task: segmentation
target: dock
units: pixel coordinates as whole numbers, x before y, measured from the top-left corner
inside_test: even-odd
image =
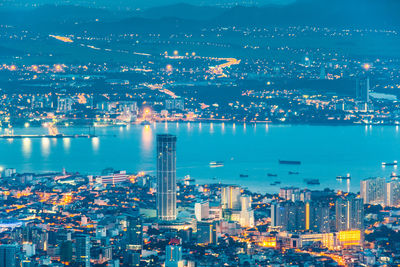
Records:
[[[83,134],[69,135],[61,134],[57,134],[55,135],[0,135],[0,139],[15,139],[34,138],[50,138],[54,139],[73,138],[95,138],[99,136],[88,134]]]

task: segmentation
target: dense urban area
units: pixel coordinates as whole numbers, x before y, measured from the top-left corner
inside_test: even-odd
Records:
[[[157,135],[157,177],[142,172],[133,174],[108,168],[103,170],[101,175],[85,175],[64,170],[58,173],[19,173],[13,168],[3,169],[1,183],[1,230],[0,263],[4,266],[149,266],[266,266],[349,266],[396,265],[400,263],[399,249],[400,241],[398,231],[399,225],[400,183],[397,179],[373,178],[362,180],[360,186],[361,190],[358,194],[328,189],[322,191],[291,187],[282,187],[279,193],[253,193],[236,185],[212,184],[198,184],[188,176],[181,180],[176,178],[176,135]],[[223,162],[211,162],[209,167],[223,167]],[[386,163],[387,168],[396,168],[397,163]],[[302,164],[297,162],[281,162],[281,164]],[[337,177],[349,181],[350,177]]]
[[[247,124],[297,124],[341,126],[380,125],[398,129],[400,124],[400,23],[389,15],[376,18],[360,7],[343,13],[352,15],[342,21],[325,6],[310,10],[307,1],[286,1],[288,6],[256,7],[257,1],[222,1],[217,6],[194,6],[182,4],[152,8],[124,8],[100,1],[99,8],[91,8],[91,4],[75,5],[44,5],[45,1],[11,1],[0,2],[0,142],[12,142],[16,139],[97,139],[96,128],[137,124],[144,129],[164,122]],[[271,172],[265,182],[280,187],[279,192],[253,192],[243,185],[218,182],[203,184],[188,176],[176,177],[179,135],[158,133],[154,141],[154,169],[150,172],[117,170],[98,165],[99,173],[79,172],[69,169],[27,172],[0,162],[0,267],[92,267],[147,266],[182,267],[223,266],[400,266],[400,181],[396,173],[398,161],[382,162],[382,168],[393,171],[390,177],[362,178],[358,191],[350,190],[350,175],[338,176],[337,180],[347,183],[347,190],[315,189],[319,179],[304,179],[304,188],[285,185]],[[76,127],[89,129],[87,134],[65,134],[64,129]],[[278,165],[299,166],[301,161],[279,160]],[[224,161],[212,161],[205,168],[224,168]],[[40,127],[46,134],[33,134],[27,130]],[[289,171],[290,178],[298,179],[299,171]],[[0,151],[5,158],[18,152]],[[239,178],[250,178],[244,172]],[[119,157],[116,150],[112,157]]]

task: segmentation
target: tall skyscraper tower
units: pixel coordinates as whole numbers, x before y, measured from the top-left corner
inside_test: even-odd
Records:
[[[90,237],[87,235],[80,235],[76,237],[75,253],[76,251],[76,262],[80,263],[82,267],[83,266],[86,267],[90,267]]]
[[[127,249],[138,253],[141,254],[142,249],[143,237],[142,220],[140,217],[136,216],[128,216],[127,221]]]
[[[222,189],[222,205],[223,209],[227,209],[240,210],[240,205],[241,205],[240,201],[241,191],[240,187],[236,186],[227,186],[223,188]]]
[[[369,101],[370,81],[368,76],[363,76],[365,77],[359,77],[356,81],[356,99],[363,102],[369,102]]]
[[[0,246],[0,266],[9,267],[17,267],[16,258],[17,247],[14,245],[7,245],[5,244]]]
[[[176,219],[176,145],[177,137],[174,135],[165,134],[157,135],[157,196],[156,194],[157,215],[160,220],[169,221]]]
[[[363,199],[365,204],[384,205],[385,203],[385,195],[386,179],[384,178],[377,177],[375,178],[371,178],[365,179],[360,182],[360,192],[361,196]]]
[[[363,225],[364,214],[363,199],[354,195],[350,194],[346,196],[342,196],[337,199],[335,204],[336,212],[336,231],[357,230],[362,230],[364,226]]]

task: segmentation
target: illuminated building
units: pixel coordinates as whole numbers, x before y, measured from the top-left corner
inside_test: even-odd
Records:
[[[63,112],[63,113],[72,111],[72,107],[74,103],[74,100],[70,97],[58,97],[57,102],[57,111],[59,112]]]
[[[239,222],[241,226],[246,228],[249,227],[254,227],[254,211],[251,206],[252,200],[250,196],[242,196],[241,199],[241,206],[240,217]]]
[[[276,248],[277,244],[276,239],[276,237],[263,237],[259,245],[263,247],[272,248]]]
[[[129,180],[129,175],[128,175],[124,172],[119,172],[121,173],[117,173],[109,175],[102,176],[96,177],[96,183],[107,184],[115,184],[127,181]]]
[[[127,250],[128,250],[140,253],[141,255],[143,238],[142,221],[140,217],[139,217],[128,216],[127,221]]]
[[[360,182],[360,192],[361,196],[363,199],[365,204],[382,205],[384,205],[385,199],[385,188],[386,184],[385,182],[385,178],[381,178],[377,177],[379,178],[371,178],[365,179]]]
[[[363,199],[351,194],[346,196],[340,196],[336,201],[335,210],[336,208],[336,231],[357,230],[363,230],[364,209],[363,204]]]
[[[280,188],[279,197],[285,199],[283,200],[292,201],[299,201],[300,199],[300,189],[296,187],[282,187],[284,188]]]
[[[209,219],[217,220],[221,220],[222,218],[222,207],[220,202],[209,202]]]
[[[198,222],[197,225],[197,242],[200,244],[216,244],[218,240],[217,235],[216,222],[208,221],[209,222],[202,221],[204,222]]]
[[[209,203],[208,201],[205,201],[201,202],[195,203],[195,216],[197,220],[198,221],[207,220],[209,217]]]
[[[223,188],[222,189],[222,207],[223,209],[240,210],[240,200],[241,192],[240,187],[236,186],[228,186]]]
[[[172,98],[170,99],[166,99],[165,102],[165,109],[168,110],[184,110],[184,100],[180,98]]]
[[[180,246],[172,245],[168,245],[166,248],[166,254],[165,267],[182,267],[184,266],[184,262],[182,259],[182,247]]]
[[[294,234],[287,232],[279,232],[275,240],[280,243],[287,248],[302,248],[311,245],[315,243],[320,243],[322,247],[328,248],[330,250],[338,250],[354,246],[361,246],[363,242],[361,232],[360,230],[353,230],[349,231],[344,231],[328,233],[318,233]],[[265,243],[266,247],[273,245],[273,239],[269,238]],[[263,242],[262,241],[261,245],[265,244]]]
[[[76,237],[76,242],[75,246],[76,250],[75,252],[76,258],[76,262],[80,263],[85,267],[90,267],[90,237],[86,235],[80,235]]]
[[[385,206],[399,206],[400,204],[400,181],[398,180],[393,180],[391,181],[386,183]]]
[[[157,193],[156,197],[157,211],[157,215],[160,220],[170,221],[176,219],[176,143],[177,139],[175,135],[162,134],[157,136]]]
[[[297,202],[287,201],[277,202],[271,204],[271,226],[276,227],[280,226],[282,230],[287,231],[300,231],[306,229],[306,206],[304,202],[296,201]]]
[[[360,230],[352,230],[348,231],[340,231],[338,234],[338,240],[341,247],[355,246],[359,246],[362,239],[361,232]]]
[[[310,230],[317,233],[326,233],[330,232],[329,207],[328,203],[326,203],[318,201],[313,201],[311,202],[306,202],[306,230]]]

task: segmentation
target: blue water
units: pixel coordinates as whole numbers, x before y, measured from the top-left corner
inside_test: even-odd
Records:
[[[177,152],[177,174],[179,179],[188,174],[199,183],[216,182],[237,184],[259,192],[277,192],[280,187],[289,185],[319,189],[325,188],[346,189],[346,182],[337,182],[336,176],[351,173],[351,190],[357,192],[359,188],[359,180],[376,176],[388,177],[397,168],[381,166],[382,161],[400,160],[400,135],[398,127],[380,126],[285,126],[258,124],[258,125],[193,123],[158,123],[147,127],[136,125],[120,127],[102,127],[96,129],[97,139],[44,139],[0,140],[0,166],[14,168],[19,172],[35,172],[58,171],[65,167],[69,171],[78,171],[82,173],[100,173],[102,169],[109,167],[134,172],[143,171],[154,174],[155,166],[155,134],[167,132],[178,135]],[[18,128],[13,131],[17,134],[46,133],[45,128]],[[299,160],[303,163],[299,166],[278,165],[278,159]],[[62,133],[87,133],[87,128],[61,128]],[[225,161],[224,167],[216,168],[209,168],[209,161]],[[319,179],[322,185],[316,186],[306,185],[303,179]],[[272,181],[281,181],[281,185],[271,186]],[[297,171],[300,175],[289,175],[287,171]],[[267,173],[277,174],[279,177],[268,177]],[[248,174],[249,178],[240,178],[239,174]]]

